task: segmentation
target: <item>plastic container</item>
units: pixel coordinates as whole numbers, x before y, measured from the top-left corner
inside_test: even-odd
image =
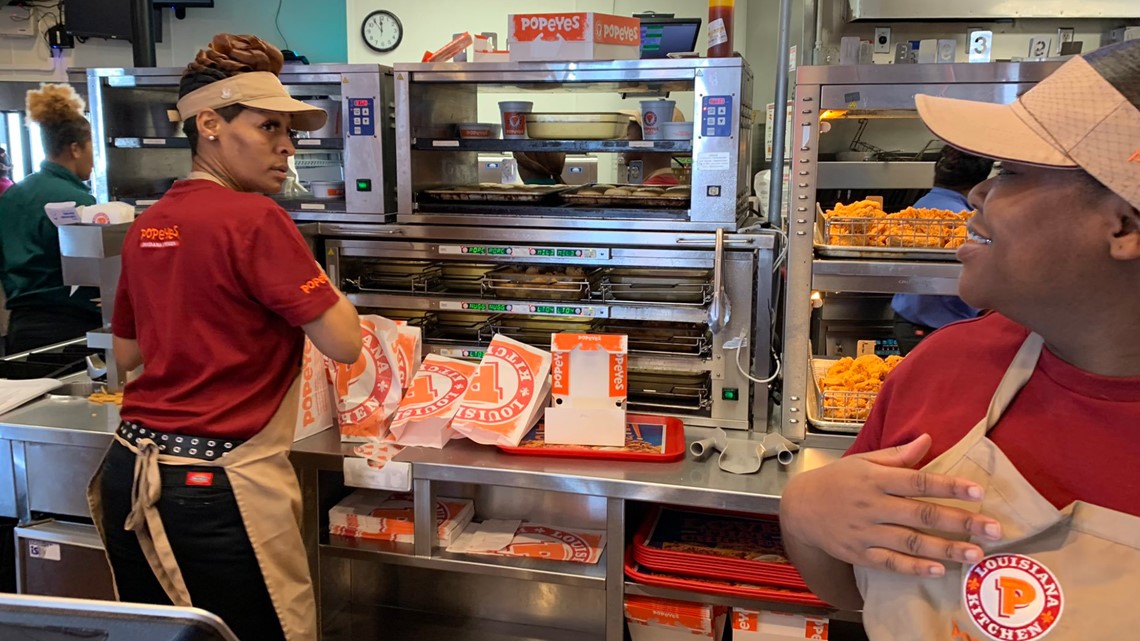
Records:
[[[312,181],[309,186],[314,198],[327,200],[340,199],[345,197],[345,183],[342,181]]]
[[[661,123],[661,134],[660,138],[664,140],[691,140],[693,136],[694,124],[692,121],[679,121],[671,122]]]
[[[734,0],[709,0],[708,37],[708,44],[707,57],[711,58],[718,57],[732,57],[734,52],[733,36]]]
[[[501,134],[501,126],[497,124],[487,123],[460,123],[455,125],[457,136],[461,139],[498,139]]]
[[[675,100],[646,100],[640,102],[642,111],[642,139],[647,140],[658,140],[663,139],[661,125],[672,121],[675,104]]]
[[[623,113],[616,112],[612,113],[526,113],[526,134],[533,139],[600,140],[625,138],[631,117]]]
[[[526,115],[532,111],[533,103],[529,101],[504,101],[499,103],[502,119],[503,139],[527,139],[526,123]]]

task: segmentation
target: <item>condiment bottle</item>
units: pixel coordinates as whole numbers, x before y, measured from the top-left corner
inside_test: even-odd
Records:
[[[709,0],[708,37],[708,44],[707,57],[731,57],[734,51],[733,44],[733,32],[734,0]]]

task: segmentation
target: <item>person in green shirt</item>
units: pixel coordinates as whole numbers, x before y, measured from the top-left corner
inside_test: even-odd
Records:
[[[11,313],[6,344],[7,353],[12,354],[82,336],[89,330],[103,326],[100,311],[93,299],[99,295],[95,287],[81,287],[74,292],[63,281],[58,230],[45,214],[44,207],[47,203],[73,201],[78,205],[93,205],[96,201],[83,181],[90,177],[93,167],[92,135],[90,124],[83,116],[84,102],[70,86],[47,84],[27,93],[27,116],[40,126],[43,146],[48,157],[39,170],[11,187],[0,197],[0,276],[7,299],[6,307]]]

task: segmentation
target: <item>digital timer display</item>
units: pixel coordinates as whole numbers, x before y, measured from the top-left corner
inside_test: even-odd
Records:
[[[541,248],[532,250],[533,255],[543,257],[553,257],[556,255],[554,249],[545,248]]]
[[[542,314],[556,314],[556,306],[534,306],[534,312]]]
[[[499,312],[505,312],[510,311],[511,307],[506,304],[486,304],[486,311]]]
[[[564,249],[557,249],[557,257],[575,257],[581,255],[580,250]]]
[[[479,359],[481,360],[484,356],[486,352],[480,351],[472,351],[464,350],[463,355],[468,358]]]
[[[474,311],[487,311],[487,305],[483,303],[470,303],[465,305],[466,309]]]
[[[357,107],[365,107],[369,106],[369,101],[366,99],[353,99],[352,102],[352,106]]]
[[[556,313],[562,315],[576,315],[580,313],[579,308],[571,307],[563,307],[561,306],[556,308]]]
[[[506,247],[492,247],[473,246],[464,248],[464,253],[480,255],[507,255],[511,254],[511,250]]]

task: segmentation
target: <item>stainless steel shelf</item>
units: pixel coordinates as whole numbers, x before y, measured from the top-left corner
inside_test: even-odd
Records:
[[[415,138],[412,142],[412,149],[420,151],[454,151],[511,152],[520,151],[582,153],[591,152],[668,152],[688,155],[693,149],[693,142],[689,140],[632,141],[624,140],[550,140],[528,139],[492,139],[488,140]]]
[[[680,229],[690,232],[715,232],[719,227],[733,233],[739,226],[734,223],[696,222],[679,222],[675,220],[649,218],[634,220],[607,217],[589,218],[573,218],[573,210],[565,210],[562,216],[541,217],[493,216],[446,213],[399,213],[396,222],[406,225],[437,225],[454,226],[477,225],[481,230],[492,228],[554,228],[576,230],[615,230],[645,232],[674,232]]]
[[[813,289],[823,291],[881,293],[903,293],[956,295],[958,291],[957,283],[961,270],[961,264],[946,262],[831,260],[815,259],[812,263],[811,285]]]
[[[287,212],[294,221],[303,222],[364,224],[371,227],[388,224],[395,222],[396,214],[372,214],[350,213],[339,211],[316,210],[308,209],[302,210],[298,209],[292,210],[287,209]]]
[[[828,608],[819,608],[774,601],[709,594],[671,588],[645,585],[627,580],[624,585],[624,594],[629,595],[643,596],[751,609],[762,609],[824,617],[850,620],[859,618],[859,614],[854,612],[844,612]]]
[[[651,321],[655,320],[699,323],[708,321],[708,312],[704,309],[646,305],[614,304],[588,300],[576,301],[517,301],[487,298],[468,298],[462,299],[434,298],[429,294],[409,294],[391,294],[359,293],[347,294],[347,298],[356,306],[428,311],[466,311],[531,315],[543,315],[566,318],[585,317]],[[542,307],[571,308],[582,311],[574,314],[544,314],[536,309]],[[458,305],[449,309],[448,305]]]
[[[820,161],[818,165],[817,189],[931,189],[935,162],[832,162]]]
[[[471,617],[447,616],[438,613],[353,604],[348,604],[343,609],[330,613],[323,624],[322,641],[358,641],[362,639],[414,639],[418,641],[519,641],[601,641],[606,637],[574,630],[565,630],[529,625],[514,624]]]
[[[127,149],[190,148],[188,138],[181,137],[116,137],[111,139],[111,146],[116,148]],[[332,149],[336,150],[343,149],[343,140],[339,138],[331,139],[314,139],[297,139],[294,143],[298,151],[321,149],[328,150]]]
[[[697,373],[717,370],[712,359],[704,359],[697,356],[677,355],[673,356],[659,355],[649,355],[633,353],[629,356],[630,370],[652,371],[686,372]],[[471,352],[481,352],[486,349],[486,345],[481,345],[475,342],[467,343],[450,343],[444,344],[434,343],[429,339],[423,344],[429,353],[456,358],[464,358],[463,354],[458,354],[455,350],[465,350]]]
[[[436,548],[431,557],[413,555],[413,545],[329,535],[329,543],[318,546],[321,554],[347,559],[371,561],[389,564],[481,575],[502,577],[589,588],[604,589],[605,585],[606,551],[597,564],[581,564],[535,559],[455,554]]]

